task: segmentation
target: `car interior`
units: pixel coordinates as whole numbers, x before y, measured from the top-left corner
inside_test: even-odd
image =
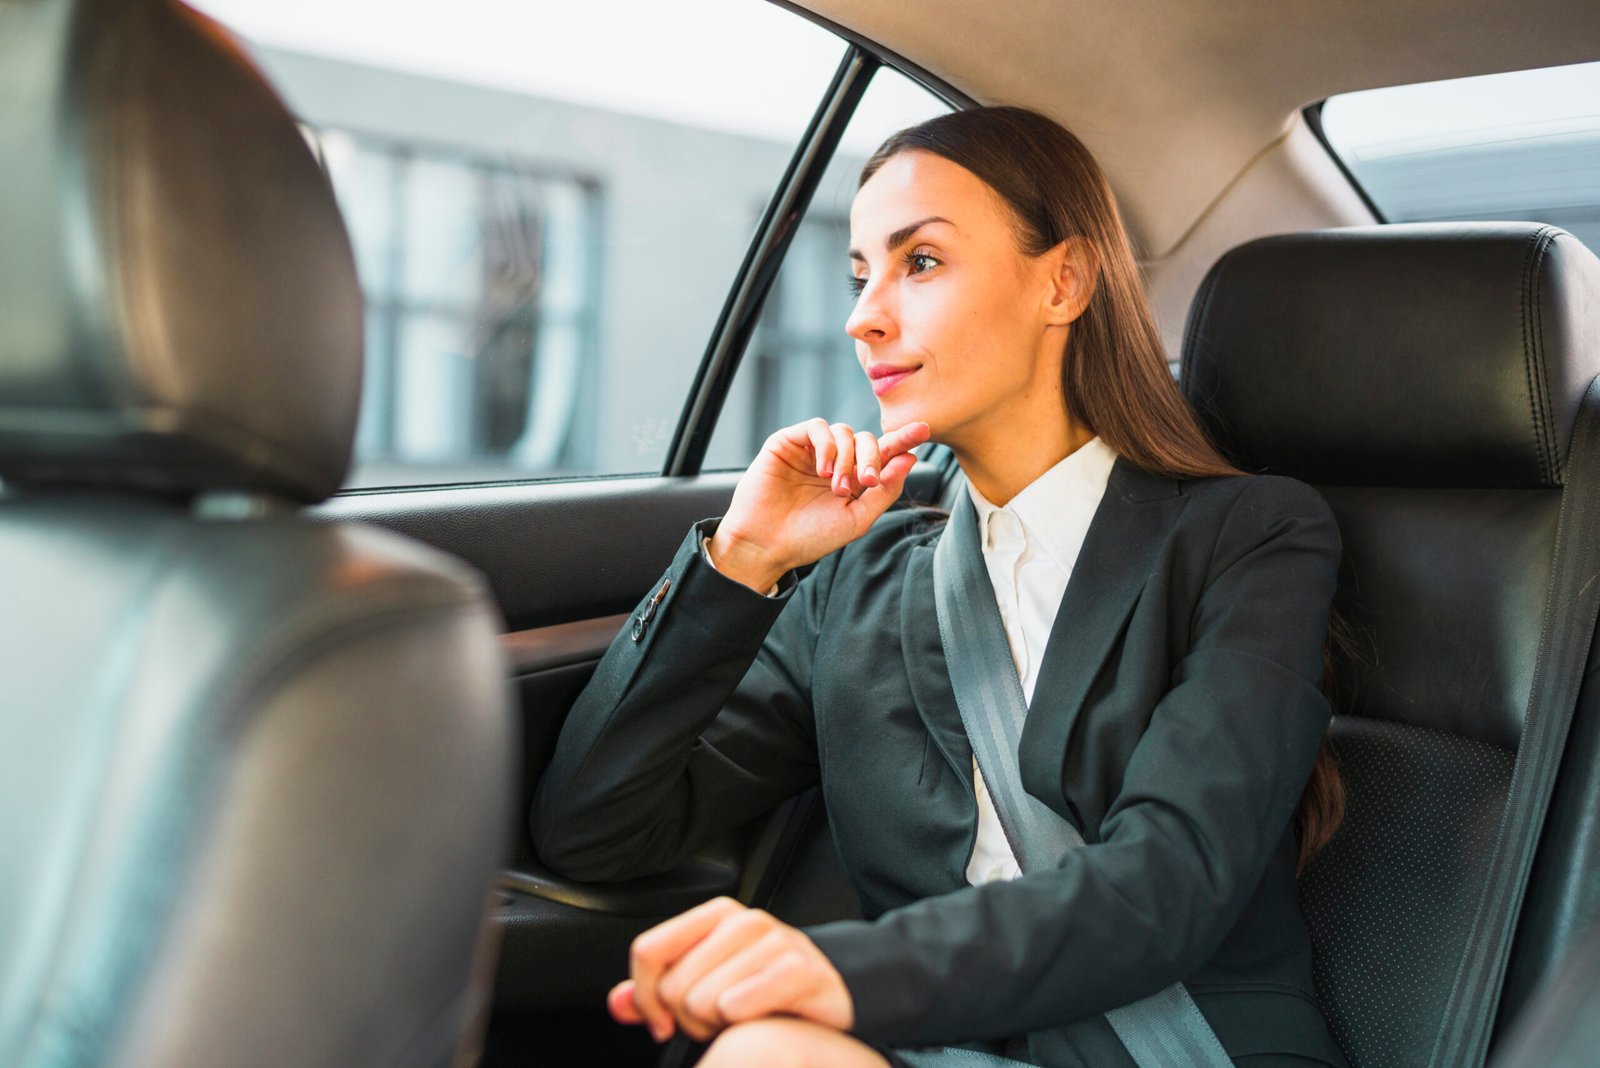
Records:
[[[1345,824],[1300,881],[1323,1010],[1352,1065],[1591,1065],[1600,1054],[1600,688],[1600,259],[1569,231],[1532,217],[1391,222],[1325,144],[1318,105],[1338,93],[1600,60],[1600,18],[1580,0],[1498,4],[1086,4],[1082,0],[782,2],[772,5],[839,38],[844,55],[752,229],[655,472],[352,488],[347,482],[362,400],[363,294],[342,201],[292,108],[232,31],[177,0],[0,0],[0,711],[0,1065],[417,1064],[688,1066],[700,1047],[614,1024],[603,1006],[633,937],[664,918],[724,893],[799,925],[859,914],[815,790],[762,814],[673,871],[620,884],[577,884],[546,868],[529,846],[526,814],[566,713],[610,642],[645,605],[690,523],[724,511],[741,472],[706,464],[715,428],[797,227],[875,74],[898,73],[954,107],[1003,102],[1039,108],[1081,135],[1113,181],[1181,387],[1230,460],[1312,483],[1335,510],[1345,547],[1336,606],[1350,626],[1330,733],[1348,794]],[[922,451],[902,505],[947,505],[964,484],[948,449]]]

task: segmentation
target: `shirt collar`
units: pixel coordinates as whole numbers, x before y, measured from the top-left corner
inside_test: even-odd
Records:
[[[1065,572],[1072,571],[1091,522],[1105,491],[1117,454],[1097,435],[1043,473],[1014,496],[1003,509],[990,502],[968,481],[967,488],[977,510],[981,543],[987,544],[986,534],[990,515],[997,511],[1009,511],[1019,520],[1030,539],[1041,545]]]

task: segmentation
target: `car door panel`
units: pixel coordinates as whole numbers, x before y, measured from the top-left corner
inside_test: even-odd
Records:
[[[462,558],[483,573],[512,633],[557,624],[579,623],[630,611],[668,564],[691,524],[725,512],[742,471],[719,471],[688,477],[629,476],[601,479],[358,492],[338,495],[311,512],[333,520],[367,522],[394,530]],[[956,466],[948,449],[933,448],[909,472],[902,503],[935,501]],[[610,637],[597,646],[602,652]]]
[[[512,632],[628,612],[668,563],[692,522],[724,512],[738,478],[737,471],[684,478],[630,477],[353,493],[334,498],[317,511],[331,518],[365,521],[392,529],[462,558],[484,574]]]

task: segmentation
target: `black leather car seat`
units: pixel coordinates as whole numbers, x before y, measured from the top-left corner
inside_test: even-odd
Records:
[[[171,0],[8,0],[0,5],[0,737],[0,1063],[10,1068],[105,1065],[444,1065],[455,1059],[479,1007],[490,964],[476,948],[507,828],[515,744],[493,613],[476,574],[445,555],[385,532],[298,514],[339,487],[349,460],[360,384],[363,302],[334,196],[291,118],[232,43],[209,22]]]
[[[1593,1068],[1600,1046],[1600,926],[1595,926],[1566,954],[1559,969],[1535,991],[1525,1008],[1518,1014],[1492,1062],[1496,1068]]]
[[[1319,990],[1335,1033],[1356,1066],[1430,1064],[1479,899],[1527,708],[1571,432],[1581,397],[1600,368],[1600,262],[1570,234],[1537,224],[1485,223],[1366,227],[1264,238],[1231,251],[1211,269],[1190,311],[1180,375],[1183,388],[1227,453],[1242,467],[1296,476],[1317,486],[1337,514],[1346,549],[1336,606],[1353,631],[1355,654],[1340,667],[1344,691],[1331,732],[1349,796],[1344,827],[1302,879],[1302,898],[1317,953]],[[1600,912],[1600,688],[1594,649],[1519,921],[1498,1017],[1507,1021]]]

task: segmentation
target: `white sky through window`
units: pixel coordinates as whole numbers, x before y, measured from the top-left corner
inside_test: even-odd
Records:
[[[1343,156],[1360,160],[1483,144],[1505,137],[1518,138],[1566,133],[1582,134],[1600,129],[1600,66],[1599,62],[1401,86],[1343,94],[1327,100],[1322,115],[1325,132]]]
[[[790,142],[811,116],[845,48],[842,40],[792,13],[761,0],[365,0],[189,0],[249,42],[738,133]],[[846,151],[870,152],[883,132],[927,116],[926,96],[912,86],[879,86],[870,99],[875,114],[855,125],[874,132],[873,144],[846,145]]]
[[[1329,143],[1387,221],[1514,221],[1547,223],[1564,229],[1600,251],[1600,62],[1377,89],[1331,97],[1322,108],[1323,127]]]

